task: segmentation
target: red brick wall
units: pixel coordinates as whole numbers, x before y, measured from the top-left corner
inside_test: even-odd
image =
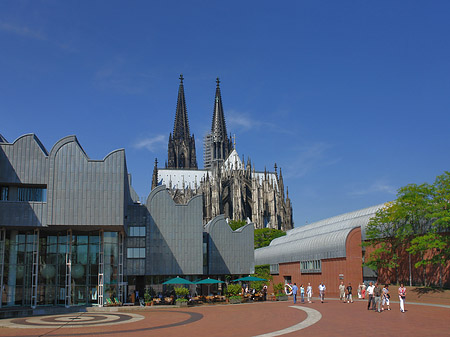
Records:
[[[273,275],[273,283],[284,283],[284,276],[291,276],[292,283],[302,284],[306,287],[308,283],[312,284],[314,297],[318,295],[318,286],[322,281],[327,286],[327,296],[338,296],[338,287],[340,283],[339,275],[343,274],[343,280],[346,285],[351,281],[355,295],[358,285],[362,280],[362,264],[361,237],[361,228],[356,228],[350,232],[347,238],[346,245],[346,258],[339,258],[322,260],[322,273],[308,274],[301,274],[300,269],[300,262],[284,263],[279,265],[279,275]],[[270,285],[269,292],[273,292],[272,284]]]
[[[409,285],[410,265],[411,267],[412,285],[422,285],[426,283],[428,285],[433,285],[440,286],[440,277],[442,277],[442,284],[445,288],[450,286],[450,261],[447,261],[447,265],[431,265],[424,267],[415,268],[414,264],[422,258],[418,256],[411,255],[411,263],[409,263],[409,254],[404,246],[402,251],[400,254],[401,258],[399,262],[399,267],[397,268],[398,280],[397,279],[395,269],[380,269],[378,272],[378,281],[382,283],[387,283],[391,284],[396,283],[396,281],[405,283],[405,285]],[[375,249],[370,246],[366,248],[366,257]],[[427,253],[425,257],[427,257]]]

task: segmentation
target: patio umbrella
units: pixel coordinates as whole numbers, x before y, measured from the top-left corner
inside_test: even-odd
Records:
[[[210,278],[206,278],[208,279],[205,279],[195,282],[195,284],[213,284],[224,283],[224,281],[222,281]]]
[[[178,276],[175,278],[173,278],[168,280],[162,283],[165,285],[170,284],[194,284],[194,283],[186,279],[182,278]]]
[[[211,284],[215,284],[224,283],[224,281],[222,281],[214,279],[208,277],[207,279],[204,279],[196,282],[194,283],[198,285],[205,284],[208,286],[208,295],[210,292],[210,286]]]
[[[244,281],[244,282],[261,281],[267,281],[267,279],[265,279],[253,276],[249,276],[245,277],[239,278],[238,279],[231,281],[233,282]]]

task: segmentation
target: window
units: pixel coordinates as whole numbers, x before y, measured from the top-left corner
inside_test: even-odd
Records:
[[[47,191],[45,188],[23,187],[19,187],[18,190],[17,201],[37,201],[39,202],[46,201],[46,197]]]
[[[127,248],[127,258],[145,258],[145,248]]]
[[[270,267],[270,274],[279,274],[279,264],[271,264]]]
[[[9,188],[6,186],[1,186],[0,189],[0,200],[3,201],[7,201],[9,196]]]
[[[129,227],[129,236],[136,237],[145,237],[146,235],[146,227],[140,226],[133,226]]]
[[[321,273],[321,260],[312,260],[310,261],[301,261],[301,273]]]

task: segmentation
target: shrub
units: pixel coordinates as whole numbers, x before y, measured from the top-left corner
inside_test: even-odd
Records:
[[[230,297],[237,296],[240,294],[241,290],[241,285],[237,284],[228,284],[226,291],[227,297]]]
[[[176,294],[178,298],[182,298],[187,296],[188,294],[189,296],[189,289],[184,287],[175,287],[174,289]]]
[[[284,294],[284,284],[282,283],[276,283],[278,284],[274,284],[273,286],[275,294],[279,296]]]

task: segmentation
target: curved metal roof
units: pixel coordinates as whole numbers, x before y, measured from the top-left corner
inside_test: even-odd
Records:
[[[384,203],[379,205],[325,219],[308,225],[293,229],[287,232],[287,235],[273,240],[269,246],[255,250],[255,265],[281,263],[343,257],[346,257],[346,241],[347,237],[352,230],[361,226],[362,236],[363,240],[365,237],[365,228],[371,217],[373,217],[378,209],[384,207]]]

